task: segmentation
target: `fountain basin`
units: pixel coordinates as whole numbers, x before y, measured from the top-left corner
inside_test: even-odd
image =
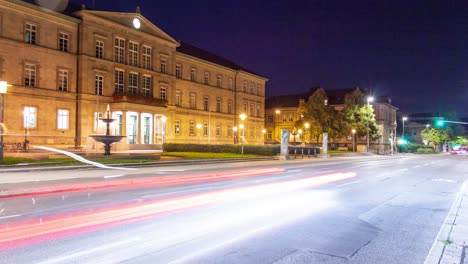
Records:
[[[104,151],[105,149],[104,155],[111,155],[110,152],[110,145],[114,143],[118,142],[123,138],[126,136],[107,135],[90,135],[88,136],[92,138],[97,142],[99,142],[104,144]]]

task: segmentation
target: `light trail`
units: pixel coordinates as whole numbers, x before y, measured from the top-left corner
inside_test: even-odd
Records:
[[[59,238],[92,231],[108,227],[137,221],[151,218],[155,216],[169,214],[219,203],[253,199],[267,195],[291,192],[316,186],[352,178],[357,175],[354,173],[336,173],[332,174],[265,184],[238,188],[220,191],[215,191],[197,194],[127,205],[118,206],[111,208],[107,208],[70,214],[47,217],[39,219],[0,225],[0,250],[10,249],[30,244]]]
[[[11,189],[6,193],[2,194],[0,191],[0,198],[8,198],[30,196],[44,195],[56,193],[112,188],[116,188],[120,187],[129,188],[154,187],[172,186],[203,183],[226,180],[230,180],[242,178],[269,175],[286,171],[286,169],[278,168],[265,168],[261,169],[256,169],[229,171],[220,173],[208,174],[177,175],[167,176],[156,176],[140,178],[136,178],[118,179],[107,181],[100,180],[96,181],[69,183],[56,184],[26,188]]]

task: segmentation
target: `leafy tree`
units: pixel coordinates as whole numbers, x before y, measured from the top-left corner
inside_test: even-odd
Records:
[[[304,105],[303,112],[304,120],[310,120],[310,125],[311,125],[309,130],[312,135],[316,136],[317,140],[317,143],[319,143],[320,136],[324,133],[328,133],[331,138],[340,134],[339,127],[342,122],[343,124],[342,115],[337,112],[334,107],[329,105],[327,96],[325,91],[323,88],[319,88],[310,96],[308,101]]]
[[[439,147],[441,144],[450,140],[450,137],[448,132],[447,129],[443,129],[435,128],[430,127],[423,130],[421,133],[423,140],[426,140],[436,148],[437,148],[441,149]]]
[[[346,132],[349,133],[352,129],[356,129],[358,137],[367,136],[367,127],[369,127],[369,138],[372,140],[376,140],[381,137],[381,133],[375,119],[375,116],[372,105],[366,103],[365,96],[360,90],[355,90],[354,92],[346,95],[345,100],[344,117],[346,125]]]
[[[467,137],[459,136],[454,140],[453,139],[452,144],[463,146],[468,146],[468,139]]]

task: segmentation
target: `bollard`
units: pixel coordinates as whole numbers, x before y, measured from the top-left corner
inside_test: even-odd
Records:
[[[297,153],[297,149],[294,149],[294,158],[297,159],[297,155],[296,157]]]
[[[304,159],[304,149],[303,148],[301,149],[302,153],[302,159]]]
[[[310,159],[310,147],[308,150],[308,159]]]

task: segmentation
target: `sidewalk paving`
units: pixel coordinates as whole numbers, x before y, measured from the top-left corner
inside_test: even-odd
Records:
[[[426,259],[425,264],[468,264],[468,181],[465,181],[451,208],[447,217]]]

